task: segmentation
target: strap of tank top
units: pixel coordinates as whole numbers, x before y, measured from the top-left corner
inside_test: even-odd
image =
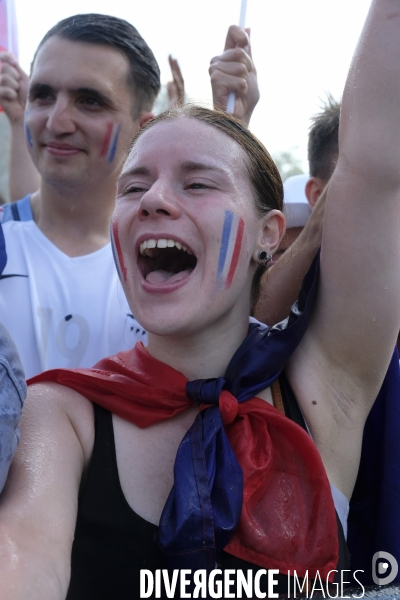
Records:
[[[283,415],[285,415],[285,411],[283,401],[281,390],[280,386],[279,379],[276,379],[271,385],[271,390],[274,407],[278,409]]]

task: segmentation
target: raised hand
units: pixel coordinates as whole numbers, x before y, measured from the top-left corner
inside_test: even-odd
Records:
[[[12,201],[17,200],[32,192],[36,191],[40,184],[40,178],[28,151],[25,134],[24,119],[25,107],[27,100],[29,84],[29,77],[21,68],[17,60],[10,52],[0,52],[0,104],[8,118],[11,126],[11,133],[9,175],[10,197]]]
[[[23,122],[26,101],[28,92],[29,80],[28,76],[21,68],[16,58],[11,53],[5,52],[0,52],[1,69],[0,72],[0,104],[11,123]]]
[[[211,60],[209,71],[213,95],[214,104],[226,108],[227,103],[230,92],[235,92],[236,96],[234,114],[238,118],[248,125],[253,111],[260,97],[257,78],[257,74],[251,54],[250,35],[250,29],[242,29],[234,25],[229,28],[225,44],[224,52]]]
[[[172,81],[168,82],[167,86],[168,98],[168,108],[170,109],[174,107],[183,104],[185,96],[184,81],[177,59],[176,61],[170,54],[168,58],[170,66],[172,75]]]

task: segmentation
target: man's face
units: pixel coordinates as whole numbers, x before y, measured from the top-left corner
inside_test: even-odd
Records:
[[[121,53],[111,47],[70,41],[54,36],[47,41],[40,50],[33,66],[25,121],[28,145],[35,164],[45,182],[61,190],[90,186],[104,186],[110,178],[114,181],[122,163],[124,154],[139,127],[139,123],[132,120],[132,93],[127,83],[128,75],[128,61]]]

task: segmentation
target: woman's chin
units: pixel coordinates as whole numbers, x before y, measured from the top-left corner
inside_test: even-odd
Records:
[[[203,313],[199,304],[194,297],[190,303],[176,298],[174,302],[153,302],[141,303],[134,312],[135,317],[150,335],[179,337],[192,336],[208,323],[202,322],[208,320]]]
[[[176,318],[165,319],[165,320],[158,318],[142,318],[140,322],[150,336],[165,337],[183,337],[190,336],[194,333],[191,327],[183,321],[181,317],[177,316]]]

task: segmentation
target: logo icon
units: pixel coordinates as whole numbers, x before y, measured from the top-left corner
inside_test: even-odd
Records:
[[[372,560],[372,578],[375,584],[380,586],[392,583],[398,573],[398,565],[397,561],[390,553],[382,551],[374,553]]]

